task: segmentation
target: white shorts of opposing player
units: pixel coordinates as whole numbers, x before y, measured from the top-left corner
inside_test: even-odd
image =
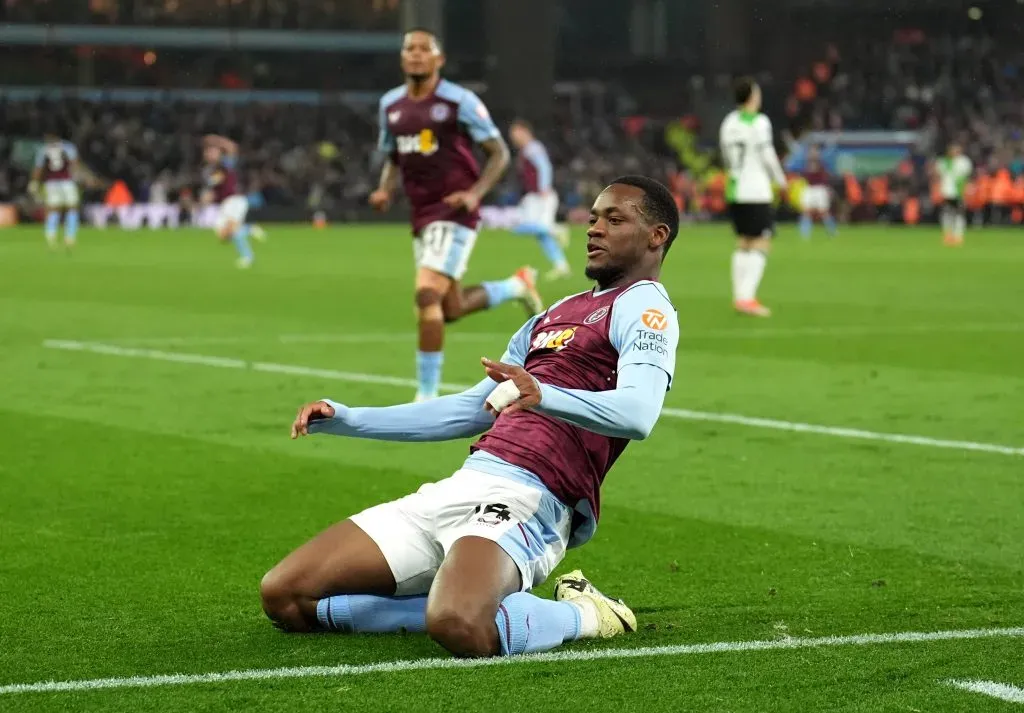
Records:
[[[230,223],[239,226],[244,225],[249,209],[249,203],[246,197],[241,195],[235,195],[227,198],[220,205],[218,214],[214,226],[214,230],[220,235]]]
[[[519,204],[519,223],[533,225],[549,230],[553,230],[556,224],[557,213],[559,205],[558,195],[553,191],[541,193],[528,193],[524,195]]]
[[[828,186],[807,186],[802,193],[801,198],[801,203],[802,211],[806,213],[811,213],[811,212],[824,214],[830,212],[831,196]]]
[[[463,468],[445,480],[425,484],[416,492],[397,500],[372,507],[352,517],[352,521],[378,545],[396,580],[396,596],[419,595],[427,593],[439,567],[456,541],[469,535],[495,541],[514,560],[521,575],[522,589],[526,591],[542,584],[564,557],[572,520],[572,511],[549,493],[532,483]]]
[[[71,179],[45,181],[43,188],[45,204],[48,209],[55,210],[77,208],[80,200],[78,185]]]
[[[414,260],[417,268],[425,268],[447,276],[455,280],[461,280],[467,269],[469,260],[477,238],[477,232],[467,227],[451,221],[437,221],[427,224],[413,240]]]

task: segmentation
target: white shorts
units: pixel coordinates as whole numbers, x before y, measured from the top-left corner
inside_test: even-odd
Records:
[[[549,229],[555,225],[559,203],[558,195],[553,190],[545,193],[529,193],[524,195],[519,205],[519,223],[525,225],[538,226],[542,228]]]
[[[403,596],[427,593],[438,569],[456,541],[467,536],[477,536],[494,541],[513,559],[520,571],[523,592],[542,584],[564,557],[572,520],[572,511],[546,491],[519,481],[463,468],[445,480],[424,484],[417,492],[394,501],[369,508],[350,518],[378,544],[397,582],[396,594]]]
[[[240,226],[244,224],[249,207],[248,201],[246,197],[241,195],[235,195],[227,198],[220,205],[217,217],[214,225],[214,229],[217,233],[221,233],[229,223],[234,223]]]
[[[51,180],[44,183],[44,193],[45,203],[47,207],[52,209],[69,208],[74,208],[78,206],[80,198],[77,184],[72,180],[64,179],[66,180]]]
[[[451,221],[436,221],[428,224],[413,240],[414,257],[417,268],[427,268],[456,280],[460,280],[465,273],[477,236],[477,232],[467,227]]]
[[[802,208],[804,212],[828,213],[830,209],[830,200],[831,196],[829,188],[825,186],[816,185],[804,187],[801,198]]]

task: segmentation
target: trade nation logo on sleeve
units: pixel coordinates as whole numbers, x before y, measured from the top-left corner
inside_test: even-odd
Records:
[[[642,323],[651,330],[658,331],[664,331],[668,326],[668,321],[663,312],[653,308],[644,311],[641,318]]]

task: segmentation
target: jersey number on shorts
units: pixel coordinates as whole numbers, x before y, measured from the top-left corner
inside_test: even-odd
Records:
[[[454,237],[454,225],[449,223],[432,223],[425,228],[422,234],[423,248],[437,256],[442,256],[446,253],[450,246]]]

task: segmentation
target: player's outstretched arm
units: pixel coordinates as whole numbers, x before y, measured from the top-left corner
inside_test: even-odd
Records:
[[[292,438],[310,434],[319,433],[367,439],[409,442],[443,441],[479,435],[490,428],[494,420],[483,408],[485,399],[493,387],[493,382],[486,380],[463,392],[423,402],[384,407],[350,407],[327,399],[309,404],[300,409],[292,428]]]
[[[321,433],[369,439],[413,442],[451,440],[479,435],[493,426],[494,416],[485,410],[485,401],[496,385],[491,379],[485,379],[473,387],[460,393],[423,402],[386,407],[351,408],[329,400],[315,402],[300,409],[292,428],[292,438],[313,433]],[[539,317],[534,317],[527,321],[509,341],[503,360],[512,364],[521,364],[525,362],[531,330]]]

